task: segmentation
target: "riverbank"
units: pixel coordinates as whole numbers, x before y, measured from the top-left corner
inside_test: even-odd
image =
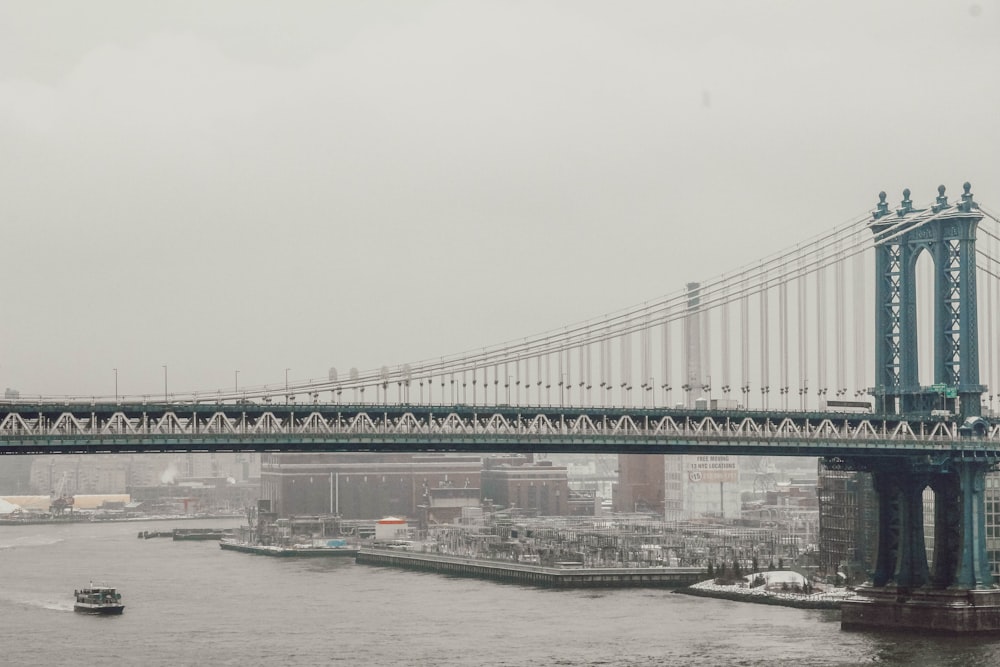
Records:
[[[241,514],[236,513],[228,514],[169,515],[125,516],[76,512],[59,517],[40,517],[36,518],[29,515],[21,515],[17,517],[0,517],[0,527],[9,526],[61,525],[95,523],[113,523],[134,522],[212,520],[246,518]]]
[[[854,592],[845,588],[831,588],[809,594],[793,592],[788,590],[776,589],[772,586],[758,586],[752,588],[744,584],[720,585],[710,580],[701,582],[673,591],[679,594],[761,604],[774,605],[806,609],[839,609],[843,600],[854,597]]]

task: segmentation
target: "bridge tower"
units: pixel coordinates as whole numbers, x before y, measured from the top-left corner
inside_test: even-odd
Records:
[[[986,388],[979,384],[975,243],[977,225],[983,217],[967,182],[960,203],[949,206],[943,184],[930,210],[915,210],[907,188],[900,208],[891,213],[882,191],[870,228],[875,236],[876,266],[876,408],[885,415],[920,416],[944,406],[966,421],[970,436],[985,435],[986,424],[981,418],[981,397]],[[858,589],[859,597],[842,606],[843,627],[876,627],[954,632],[1000,632],[1000,592],[993,583],[986,546],[985,507],[985,477],[992,463],[944,453],[935,459],[844,459],[838,463],[846,468],[871,472],[878,501],[878,540],[876,560],[869,584]],[[923,252],[928,252],[934,262],[933,387],[920,386],[917,349],[916,263]],[[923,492],[929,486],[934,492],[934,554],[928,563],[924,537]]]
[[[929,211],[914,208],[909,189],[904,190],[900,208],[891,213],[882,191],[870,228],[875,236],[876,268],[876,384],[874,388],[877,412],[906,414],[926,413],[943,406],[964,417],[981,415],[981,395],[987,389],[979,383],[979,356],[976,289],[975,243],[977,226],[983,217],[970,191],[972,186],[966,182],[960,204],[949,206],[944,185],[939,186],[936,202]],[[916,273],[917,261],[925,251],[934,262],[933,367],[934,386],[921,386],[919,380]]]

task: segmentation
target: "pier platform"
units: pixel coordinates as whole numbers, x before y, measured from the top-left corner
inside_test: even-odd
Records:
[[[675,588],[687,586],[705,578],[705,571],[700,568],[657,567],[651,568],[617,568],[549,567],[511,562],[491,561],[439,554],[364,548],[357,553],[356,562],[360,564],[403,568],[456,576],[471,577],[533,586],[557,588],[616,588],[639,587]]]

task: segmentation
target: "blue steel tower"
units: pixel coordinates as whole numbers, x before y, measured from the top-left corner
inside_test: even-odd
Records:
[[[986,388],[979,383],[979,369],[975,248],[977,226],[983,216],[973,198],[970,184],[966,181],[960,204],[949,206],[943,185],[939,186],[936,202],[929,210],[914,210],[909,189],[904,190],[900,208],[891,213],[882,191],[870,227],[875,236],[876,268],[876,377],[874,391],[879,412],[907,414],[927,413],[936,408],[945,407],[965,417],[981,415],[981,397]],[[924,251],[929,254],[934,263],[933,386],[920,386],[919,379],[916,272],[917,261]]]
[[[985,435],[986,423],[980,418],[982,395],[986,388],[979,383],[979,369],[975,245],[977,225],[983,218],[966,182],[960,203],[949,205],[943,184],[931,209],[915,210],[907,188],[900,208],[891,212],[882,191],[870,227],[875,237],[876,265],[876,407],[887,419],[895,415],[918,417],[942,406],[965,419],[970,437]],[[957,632],[1000,631],[1000,591],[993,586],[985,539],[985,477],[994,461],[942,452],[940,456],[844,459],[843,468],[871,471],[878,508],[878,550],[870,585],[858,590],[863,596],[842,606],[842,626],[929,628]],[[934,263],[933,386],[920,386],[918,352],[916,263],[925,251]],[[924,541],[923,492],[929,486],[934,492],[934,555],[929,564]]]

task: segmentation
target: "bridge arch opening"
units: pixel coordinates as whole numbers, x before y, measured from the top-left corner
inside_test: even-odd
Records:
[[[929,572],[934,572],[935,523],[935,510],[936,494],[932,487],[928,484],[922,491],[923,517],[923,531],[925,550]]]
[[[935,339],[935,264],[933,255],[928,248],[922,248],[917,251],[914,268],[916,307],[916,329],[915,333],[916,345],[917,380],[921,386],[929,386],[935,383],[934,353]]]

